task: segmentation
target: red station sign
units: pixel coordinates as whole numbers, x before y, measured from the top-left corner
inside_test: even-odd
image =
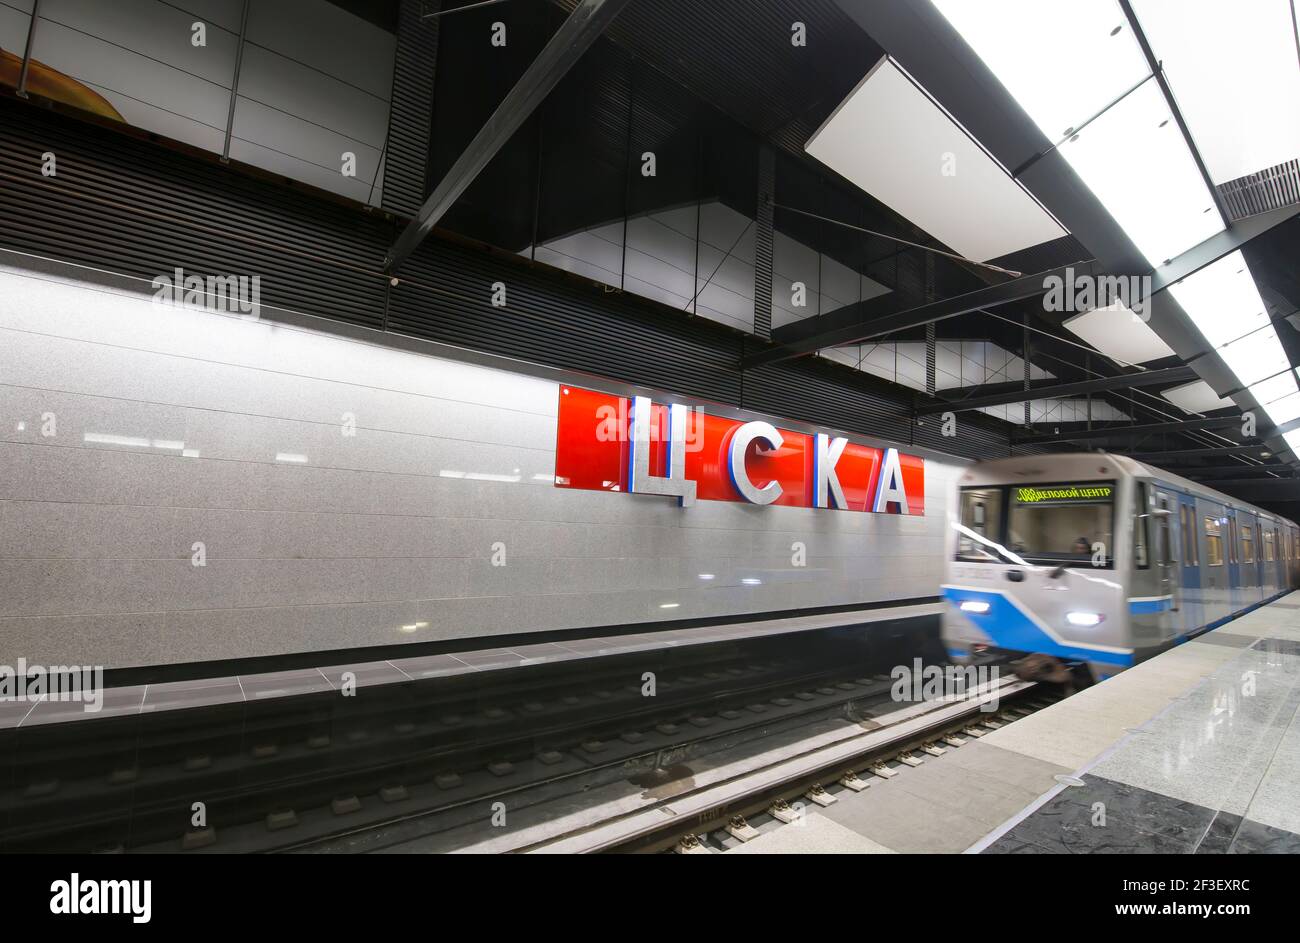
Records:
[[[555,486],[588,490],[669,493],[652,487],[667,482],[680,489],[684,482],[693,499],[745,502],[786,506],[916,515],[924,514],[924,458],[831,437],[774,428],[766,422],[738,420],[674,406],[683,413],[674,439],[669,402],[630,398],[561,384],[559,394]],[[637,406],[649,410],[650,419],[638,442],[634,419]],[[642,467],[637,478],[636,448],[648,452],[648,468]],[[678,475],[670,467],[673,449],[680,449]],[[820,502],[817,496],[818,475],[822,482]]]

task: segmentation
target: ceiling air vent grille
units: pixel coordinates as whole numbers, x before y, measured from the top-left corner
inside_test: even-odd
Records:
[[[1254,174],[1250,174],[1222,184],[1217,188],[1234,221],[1300,202],[1300,160],[1291,160]]]

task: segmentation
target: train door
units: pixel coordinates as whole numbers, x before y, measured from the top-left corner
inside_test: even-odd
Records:
[[[1271,578],[1270,587],[1270,595],[1278,593],[1283,585],[1283,570],[1284,564],[1281,527],[1274,522],[1270,524],[1272,535],[1270,546],[1270,574]]]
[[[1239,568],[1242,591],[1242,601],[1239,609],[1250,607],[1259,600],[1259,587],[1257,556],[1257,548],[1255,544],[1255,533],[1256,527],[1253,513],[1243,510],[1238,512],[1238,529],[1240,540]]]
[[[1256,591],[1254,595],[1254,601],[1258,602],[1263,600],[1266,596],[1265,561],[1265,550],[1263,538],[1263,528],[1260,520],[1257,516],[1253,516],[1254,522],[1254,553],[1256,565],[1255,574],[1256,578],[1255,583]]]
[[[1199,556],[1201,563],[1200,571],[1202,612],[1205,625],[1216,624],[1232,613],[1232,598],[1230,566],[1230,514],[1224,505],[1202,499],[1198,502],[1203,528],[1204,538]]]
[[[1225,508],[1226,524],[1226,551],[1225,556],[1228,575],[1228,615],[1233,614],[1243,608],[1242,600],[1241,579],[1238,560],[1240,552],[1237,513],[1236,508]]]
[[[1191,632],[1209,622],[1204,616],[1201,595],[1201,585],[1199,561],[1199,541],[1200,523],[1195,498],[1184,494],[1179,494],[1180,570],[1181,607],[1184,614],[1183,633]]]
[[[1157,578],[1157,595],[1162,614],[1161,623],[1168,637],[1180,637],[1186,630],[1184,623],[1185,615],[1180,606],[1180,573],[1174,549],[1173,499],[1168,491],[1156,489],[1152,511],[1153,531],[1153,554]]]

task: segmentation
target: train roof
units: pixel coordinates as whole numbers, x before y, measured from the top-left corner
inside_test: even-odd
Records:
[[[1063,476],[1103,479],[1110,472],[1103,466],[1079,474],[1071,469],[1071,465],[1103,461],[1111,464],[1122,474],[1133,477],[1152,478],[1175,486],[1197,496],[1205,497],[1235,508],[1249,510],[1266,518],[1295,525],[1289,519],[1160,468],[1119,454],[1097,451],[1091,452],[1046,453],[980,461],[969,467],[961,478],[963,484],[969,477],[987,477],[986,484],[1001,483],[1010,484],[1015,482],[1005,478],[997,482],[999,468],[1016,469],[1019,478],[1032,474],[1044,474],[1049,478]]]

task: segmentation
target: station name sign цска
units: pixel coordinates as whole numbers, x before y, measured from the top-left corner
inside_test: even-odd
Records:
[[[852,511],[918,515],[924,513],[924,459],[890,448],[875,448],[823,433],[810,434],[780,429],[763,420],[746,421],[714,415],[679,404],[638,396],[631,398],[560,384],[558,412],[555,485],[564,488],[624,492],[675,497],[684,508],[699,499]]]

